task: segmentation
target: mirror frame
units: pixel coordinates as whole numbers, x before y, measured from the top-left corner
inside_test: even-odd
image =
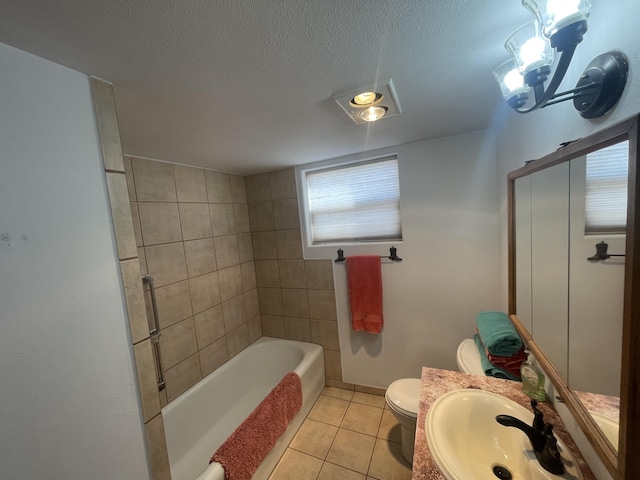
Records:
[[[636,168],[639,155],[640,113],[584,138],[562,145],[559,149],[508,174],[507,200],[508,206],[508,291],[510,318],[527,347],[534,355],[551,380],[561,401],[566,405],[610,473],[616,479],[631,479],[640,469],[640,428],[632,428],[640,423],[640,191],[640,169]],[[604,148],[625,140],[629,140],[629,160],[627,214],[622,345],[619,434],[619,444],[617,453],[608,441],[584,406],[517,317],[516,295],[515,198],[515,180],[599,149]]]

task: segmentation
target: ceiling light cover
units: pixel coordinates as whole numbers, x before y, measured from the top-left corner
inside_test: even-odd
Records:
[[[397,115],[402,112],[392,80],[390,79],[373,84],[364,86],[355,90],[335,95],[332,98],[353,121],[357,124],[365,124],[371,121],[364,118],[372,115],[364,113],[364,117],[360,115],[366,109],[372,107],[382,107],[384,110],[383,118],[387,118]],[[359,103],[371,98],[370,92],[376,95],[373,103]]]

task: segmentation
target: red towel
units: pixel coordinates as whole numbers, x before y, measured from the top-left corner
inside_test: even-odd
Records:
[[[210,462],[217,461],[223,466],[226,480],[250,480],[263,459],[271,450],[280,436],[285,432],[289,423],[300,409],[302,404],[302,389],[300,377],[294,372],[289,372],[280,382],[221,446],[213,455]]]
[[[379,256],[352,256],[346,258],[349,296],[353,331],[364,331],[374,333],[380,333],[383,325],[381,263]]]
[[[520,370],[520,365],[528,358],[522,347],[516,354],[509,357],[498,356],[490,354],[485,346],[485,351],[490,362],[492,364],[497,367],[501,368],[508,371],[514,375],[519,378],[521,377]]]

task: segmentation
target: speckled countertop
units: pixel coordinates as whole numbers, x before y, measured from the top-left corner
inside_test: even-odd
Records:
[[[422,379],[419,409],[417,421],[412,480],[445,480],[433,461],[425,438],[424,423],[430,406],[441,396],[450,391],[468,388],[481,389],[501,395],[518,403],[530,410],[530,398],[522,392],[520,383],[488,377],[482,377],[451,371],[435,369],[424,367],[422,371]],[[545,402],[538,405],[543,413],[546,421],[554,425],[554,432],[567,446],[576,459],[585,480],[597,480],[593,474],[567,431],[565,426],[560,417],[550,404]]]

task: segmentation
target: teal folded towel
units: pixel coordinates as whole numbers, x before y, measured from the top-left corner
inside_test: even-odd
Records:
[[[507,315],[501,312],[481,312],[477,315],[476,322],[477,329],[483,344],[487,349],[488,353],[492,355],[508,357],[516,354],[522,348],[523,344],[521,339]]]
[[[522,381],[514,375],[508,371],[495,366],[491,364],[486,354],[485,347],[482,342],[478,334],[474,334],[474,340],[478,349],[480,354],[481,364],[486,376],[490,376],[501,379],[505,379],[517,381]]]

